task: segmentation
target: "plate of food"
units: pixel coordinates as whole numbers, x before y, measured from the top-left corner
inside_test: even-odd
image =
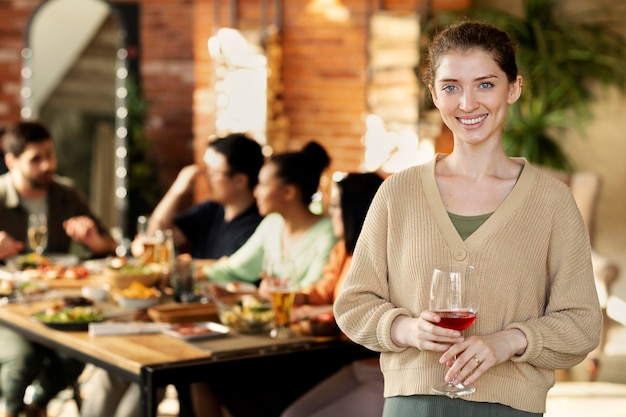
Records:
[[[29,253],[27,254],[18,256],[7,261],[7,268],[18,278],[24,280],[34,280],[41,279],[45,280],[64,279],[85,279],[90,273],[88,269],[78,264],[79,260],[77,256],[69,254],[52,254],[40,255],[36,253]]]
[[[217,323],[208,321],[210,322],[181,323],[174,325],[169,328],[163,329],[163,333],[182,340],[191,341],[201,339],[221,337],[227,335],[230,330],[227,326]]]
[[[87,331],[89,323],[99,322],[103,321],[106,317],[105,311],[102,309],[93,305],[91,301],[83,297],[66,297],[61,303],[57,303],[50,307],[42,311],[32,314],[32,318],[50,327],[58,330],[73,331]]]
[[[44,283],[35,281],[23,281],[12,279],[0,279],[0,298],[7,298],[9,301],[18,300],[24,301],[29,300],[33,300],[43,295],[48,290],[48,286]]]

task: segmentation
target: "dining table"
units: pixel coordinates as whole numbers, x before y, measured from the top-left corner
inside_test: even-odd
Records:
[[[289,404],[317,383],[347,363],[363,357],[371,357],[373,353],[341,337],[317,337],[302,334],[296,330],[292,337],[283,339],[271,338],[268,333],[252,334],[242,333],[232,330],[218,337],[188,340],[178,338],[137,323],[136,331],[119,334],[98,335],[85,329],[63,329],[34,319],[33,314],[44,310],[56,301],[49,296],[41,299],[4,303],[0,308],[0,325],[8,327],[32,341],[113,373],[141,387],[141,408],[144,417],[156,417],[158,403],[157,390],[171,384],[182,386],[201,381],[210,381],[216,387],[224,389],[223,396],[229,397],[233,416],[276,416]],[[107,278],[92,274],[85,279],[48,282],[49,286],[59,294],[73,294],[82,287],[102,284]],[[194,320],[219,321],[216,311],[212,316],[210,306],[205,305],[202,316],[195,317]],[[184,310],[187,305],[164,300],[164,312],[170,307],[175,307],[172,311]],[[198,303],[189,303],[188,307],[198,309]],[[124,314],[113,310],[118,318]],[[175,324],[170,321],[165,327]]]

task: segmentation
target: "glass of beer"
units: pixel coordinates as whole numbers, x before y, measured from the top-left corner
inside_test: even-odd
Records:
[[[297,278],[294,264],[291,260],[282,259],[267,261],[265,268],[265,275],[264,279],[267,280],[267,287],[271,296],[272,304],[275,314],[274,323],[274,327],[271,331],[270,336],[274,338],[285,338],[292,337],[293,333],[290,328],[290,317],[295,295],[298,289]]]

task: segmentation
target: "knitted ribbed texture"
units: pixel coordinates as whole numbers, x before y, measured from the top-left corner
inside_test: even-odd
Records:
[[[355,250],[352,265],[341,294],[335,303],[335,313],[339,326],[352,340],[381,353],[381,365],[385,375],[385,396],[420,394],[431,394],[432,385],[442,380],[446,369],[437,362],[441,354],[396,346],[391,341],[389,332],[393,319],[402,314],[416,317],[427,308],[432,272],[436,266],[453,263],[474,265],[478,270],[481,300],[477,323],[464,332],[468,334],[489,334],[508,328],[518,328],[527,336],[528,346],[523,355],[492,368],[476,382],[477,392],[465,398],[474,401],[496,402],[529,412],[544,412],[547,392],[554,382],[554,369],[571,367],[582,361],[598,343],[602,319],[593,278],[588,234],[571,193],[563,183],[546,175],[522,159],[515,160],[526,165],[513,190],[491,217],[465,241],[461,239],[449,218],[439,194],[434,173],[434,161],[391,175],[381,187],[372,204]]]

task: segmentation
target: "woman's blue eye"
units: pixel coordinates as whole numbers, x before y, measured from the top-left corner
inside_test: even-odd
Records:
[[[480,84],[480,88],[483,89],[487,89],[493,87],[493,84],[490,82],[484,82]]]
[[[452,92],[456,90],[456,87],[452,85],[448,85],[443,87],[443,91],[450,92]]]

